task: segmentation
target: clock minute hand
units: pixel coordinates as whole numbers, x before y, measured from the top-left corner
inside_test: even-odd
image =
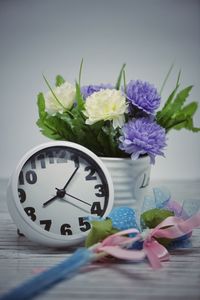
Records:
[[[57,192],[57,194],[55,196],[44,203],[43,202],[43,207],[45,207],[52,202],[57,198],[63,198],[65,194],[65,190],[68,185],[78,170],[79,169],[79,165],[74,171],[63,188],[64,189],[60,189],[56,188]]]
[[[72,179],[78,170],[79,169],[79,165],[74,171],[70,177],[65,185],[62,189],[63,190],[65,190],[70,182],[71,182]]]

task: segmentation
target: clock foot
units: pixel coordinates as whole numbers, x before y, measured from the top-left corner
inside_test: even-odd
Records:
[[[24,236],[24,234],[19,231],[21,230],[17,229],[17,234],[20,236]]]

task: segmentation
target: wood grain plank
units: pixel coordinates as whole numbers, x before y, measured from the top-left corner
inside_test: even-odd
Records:
[[[195,229],[193,233],[192,242],[192,248],[182,249],[178,249],[171,251],[170,261],[163,263],[163,268],[158,271],[152,271],[147,262],[133,263],[116,262],[98,263],[92,265],[84,268],[77,276],[70,280],[62,282],[47,292],[37,297],[38,300],[69,299],[75,300],[80,299],[84,300],[89,299],[99,300],[108,299],[114,300],[119,299],[153,300],[160,299],[174,299],[195,300],[200,299],[200,229]],[[26,279],[32,277],[34,269],[40,267],[46,269],[61,261],[72,254],[75,248],[65,249],[60,250],[43,247],[35,244],[29,241],[24,237],[19,237],[16,233],[16,228],[11,219],[7,211],[5,191],[7,182],[0,180],[0,294],[21,283]],[[173,198],[181,202],[187,199],[200,199],[200,181],[193,181],[177,182],[169,181],[153,183],[153,186],[162,185],[166,185],[172,192]]]

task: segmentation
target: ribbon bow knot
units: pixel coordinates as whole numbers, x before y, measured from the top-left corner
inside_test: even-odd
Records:
[[[157,238],[162,238],[175,239],[185,235],[192,232],[193,229],[200,226],[200,212],[185,220],[179,217],[168,217],[153,229],[147,229],[141,232],[134,228],[118,232],[108,237],[101,242],[95,249],[96,252],[104,252],[117,258],[127,260],[138,261],[142,260],[147,257],[153,269],[157,269],[161,267],[161,261],[169,260],[170,256],[168,251],[163,245],[158,242]],[[143,241],[143,246],[142,250],[133,250],[129,248],[137,241]],[[136,234],[133,238],[125,236],[133,233]]]
[[[152,238],[151,232],[152,234],[152,229],[148,228],[147,228],[145,229],[141,232],[141,237],[143,241],[148,240],[150,242]]]

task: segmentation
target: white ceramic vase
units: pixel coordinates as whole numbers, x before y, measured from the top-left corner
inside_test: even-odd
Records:
[[[150,177],[150,172],[151,168],[149,156],[146,156],[134,161],[128,158],[119,158],[101,157],[101,159],[106,166],[110,173],[113,181],[114,189],[114,207],[122,206],[126,206],[131,207],[137,210],[137,212],[140,212],[143,203],[144,197],[148,192]]]

